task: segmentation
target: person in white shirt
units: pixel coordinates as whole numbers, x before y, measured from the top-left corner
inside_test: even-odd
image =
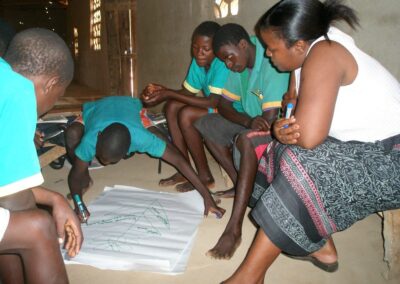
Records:
[[[255,206],[251,214],[260,227],[246,258],[232,276],[222,283],[263,283],[267,271],[279,254],[283,253],[296,259],[309,261],[325,271],[332,272],[338,269],[338,257],[331,235],[346,229],[356,222],[375,212],[400,208],[400,84],[384,67],[357,47],[352,38],[332,26],[333,22],[344,19],[353,29],[358,23],[355,11],[338,0],[328,0],[323,3],[317,0],[284,0],[277,3],[262,16],[257,25],[257,30],[267,48],[266,54],[280,71],[292,71],[291,82],[288,93],[284,96],[283,109],[290,102],[295,105],[294,116],[277,120],[272,127],[272,135],[268,132],[252,132],[243,134],[237,141],[237,148],[246,148],[249,158],[243,157],[249,177],[242,190],[254,187],[250,202]],[[247,162],[259,159],[258,172],[255,163]]]

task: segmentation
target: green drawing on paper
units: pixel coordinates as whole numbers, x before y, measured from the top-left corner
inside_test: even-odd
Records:
[[[96,219],[94,215],[91,222],[89,221],[87,228],[83,227],[84,231],[89,230],[107,230],[102,234],[98,234],[92,238],[85,238],[86,248],[96,250],[108,250],[122,252],[126,252],[131,250],[138,245],[152,237],[161,237],[164,232],[169,232],[171,229],[169,217],[160,201],[154,200],[140,201],[140,205],[135,203],[135,212],[132,212],[132,206],[128,204],[122,205],[118,208],[103,215],[101,219]],[[138,206],[143,209],[137,209]]]

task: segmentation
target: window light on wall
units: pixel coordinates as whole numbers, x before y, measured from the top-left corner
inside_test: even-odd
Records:
[[[74,54],[75,58],[77,58],[79,54],[78,36],[78,29],[75,27],[74,26],[73,33],[73,42]]]
[[[91,46],[93,50],[101,50],[101,0],[91,0],[90,3],[90,26],[91,30],[90,45]]]
[[[238,14],[239,10],[239,0],[214,0],[214,13],[216,18],[224,18],[228,16],[233,16]]]

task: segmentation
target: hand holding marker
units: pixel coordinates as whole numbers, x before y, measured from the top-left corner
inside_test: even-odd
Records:
[[[79,196],[80,195],[75,194],[74,197],[75,202],[76,202],[80,213],[83,220],[83,222],[87,224],[87,219],[88,219],[86,214],[85,211],[83,204]]]
[[[288,106],[287,104],[286,110],[285,119],[289,119],[291,115],[291,113],[293,109],[293,105],[292,103],[288,103]],[[287,128],[288,126],[289,125],[284,125],[285,126],[282,128]]]

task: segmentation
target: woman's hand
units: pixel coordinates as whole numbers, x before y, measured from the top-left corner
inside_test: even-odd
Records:
[[[299,141],[297,140],[300,136],[300,130],[299,132],[300,127],[296,122],[296,120],[294,116],[293,116],[288,119],[283,118],[276,121],[275,122],[272,127],[274,136],[280,143],[285,144],[295,144]]]

